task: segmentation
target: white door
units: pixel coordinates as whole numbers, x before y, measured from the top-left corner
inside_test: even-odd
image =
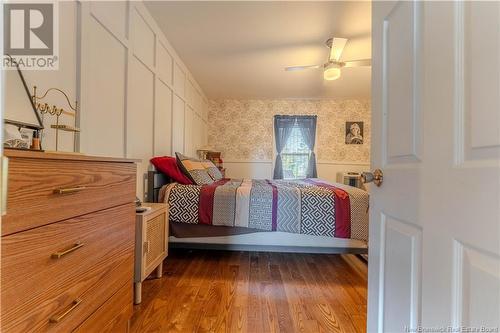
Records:
[[[372,167],[383,169],[384,179],[381,187],[371,186],[368,324],[368,332],[409,332],[412,328],[489,327],[498,329],[500,323],[500,2],[408,2],[372,2],[373,63],[372,96]]]

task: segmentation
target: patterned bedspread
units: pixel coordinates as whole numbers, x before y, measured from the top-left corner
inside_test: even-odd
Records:
[[[330,183],[318,179],[290,180],[259,180],[237,179],[223,179],[209,185],[181,185],[176,183],[165,186],[162,192],[162,201],[169,204],[170,221],[182,223],[245,227],[267,231],[278,231],[321,236],[367,240],[368,234],[368,192],[342,184]]]

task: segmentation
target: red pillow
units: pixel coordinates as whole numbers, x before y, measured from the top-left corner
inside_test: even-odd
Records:
[[[164,156],[162,157],[154,157],[149,161],[155,166],[157,170],[163,173],[174,181],[180,184],[187,185],[192,185],[193,183],[179,168],[175,157]]]

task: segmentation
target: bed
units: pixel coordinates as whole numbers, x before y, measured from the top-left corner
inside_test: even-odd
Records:
[[[368,221],[368,193],[360,189],[319,179],[307,179],[294,181],[280,180],[222,179],[209,185],[183,185],[173,182],[161,172],[149,171],[147,201],[168,203],[170,219],[170,247],[240,250],[257,250],[283,252],[348,253],[367,253]]]

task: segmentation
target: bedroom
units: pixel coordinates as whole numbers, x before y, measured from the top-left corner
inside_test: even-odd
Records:
[[[482,4],[401,2],[397,3],[344,2],[76,1],[46,2],[52,6],[24,7],[14,1],[2,9],[8,18],[4,64],[3,145],[19,145],[27,150],[4,148],[2,195],[6,202],[2,224],[2,331],[96,331],[181,331],[312,332],[353,331],[401,332],[442,325],[498,328],[498,299],[486,291],[499,289],[498,220],[498,183],[485,181],[499,178],[498,157],[498,85],[478,63],[487,63],[498,71],[498,41],[497,30],[482,36],[488,25],[498,26],[499,3]],[[19,50],[26,39],[49,47],[56,59],[42,52]],[[19,26],[11,25],[23,10],[30,23],[29,34],[14,35]],[[52,40],[38,30],[45,22],[52,22]],[[151,208],[134,212],[134,196]],[[469,219],[478,220],[477,231],[463,231]],[[459,204],[465,201],[474,206],[479,219]],[[443,65],[431,52],[455,59]],[[450,281],[448,286],[435,287],[436,280]],[[456,117],[456,105],[462,105],[462,117]],[[31,53],[39,61],[30,65]],[[485,47],[489,52],[469,52]]]

